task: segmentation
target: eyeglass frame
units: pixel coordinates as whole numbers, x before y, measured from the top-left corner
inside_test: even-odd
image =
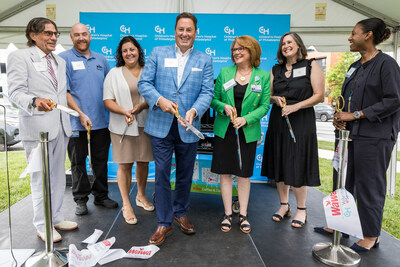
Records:
[[[236,52],[243,53],[241,52],[245,51],[246,47],[241,46],[241,47],[236,48],[232,48],[231,50],[232,54]]]
[[[41,33],[45,34],[44,35],[48,37],[52,37],[53,35],[57,38],[59,37],[61,33],[57,31],[58,32],[48,31],[42,31]]]

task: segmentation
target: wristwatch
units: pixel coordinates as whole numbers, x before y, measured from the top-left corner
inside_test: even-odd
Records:
[[[361,115],[360,111],[355,111],[353,114],[354,118],[356,119],[360,119]]]
[[[36,107],[35,102],[38,97],[33,97],[32,100],[31,105],[34,109]]]

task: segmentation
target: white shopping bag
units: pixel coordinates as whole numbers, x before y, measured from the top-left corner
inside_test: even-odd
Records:
[[[342,152],[342,147],[343,141],[339,141],[338,145],[335,150],[333,159],[332,160],[331,165],[338,173],[339,169],[340,161],[340,156]],[[343,159],[342,166],[343,177],[342,178],[342,188],[344,188],[346,183],[347,171],[348,155],[348,151],[346,151],[346,152]]]
[[[359,216],[354,198],[347,190],[343,189],[337,189],[329,195],[324,198],[323,201],[324,208],[327,225],[330,228],[350,235],[358,238],[363,239],[363,235],[360,221]]]
[[[154,245],[147,245],[149,246],[140,247],[134,246],[128,251],[124,257],[126,258],[130,258],[147,259],[151,258],[154,254],[160,250],[160,248]]]

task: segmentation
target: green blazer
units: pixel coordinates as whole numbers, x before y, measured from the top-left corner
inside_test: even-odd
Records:
[[[267,72],[258,68],[253,68],[252,74],[248,85],[245,94],[242,104],[242,110],[240,116],[246,118],[247,124],[242,127],[245,137],[247,143],[256,141],[261,138],[261,126],[260,121],[268,112],[270,104],[270,96],[271,92],[270,87],[270,74]],[[233,87],[226,91],[223,85],[235,77],[237,66],[232,66],[222,68],[215,85],[214,92],[214,96],[210,106],[217,111],[217,116],[214,123],[214,134],[224,139],[230,121],[229,117],[224,114],[224,106],[227,104],[235,107],[234,95],[234,91]],[[261,92],[258,92],[251,88],[252,85],[261,85]]]

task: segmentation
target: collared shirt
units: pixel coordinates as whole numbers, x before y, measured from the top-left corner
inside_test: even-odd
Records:
[[[179,47],[175,44],[175,47],[176,57],[178,61],[177,76],[178,86],[180,86],[181,81],[185,67],[186,64],[191,53],[193,49],[193,45],[190,49],[188,49],[183,55]]]
[[[38,53],[42,63],[46,66],[46,70],[47,68],[47,62],[46,55],[39,47],[35,46],[36,49]],[[52,65],[54,72],[56,76],[57,81],[58,79],[58,65],[54,58],[54,57],[51,52],[50,55],[50,61]]]
[[[73,48],[72,49],[59,54],[66,62],[67,85],[67,89],[71,94],[79,107],[90,119],[92,122],[92,129],[94,130],[107,128],[109,123],[109,113],[105,108],[103,102],[103,84],[106,76],[110,69],[110,67],[104,56],[91,50],[89,59],[75,50],[77,49]],[[73,131],[85,131],[85,128],[81,124],[80,119],[71,116],[71,125]]]

